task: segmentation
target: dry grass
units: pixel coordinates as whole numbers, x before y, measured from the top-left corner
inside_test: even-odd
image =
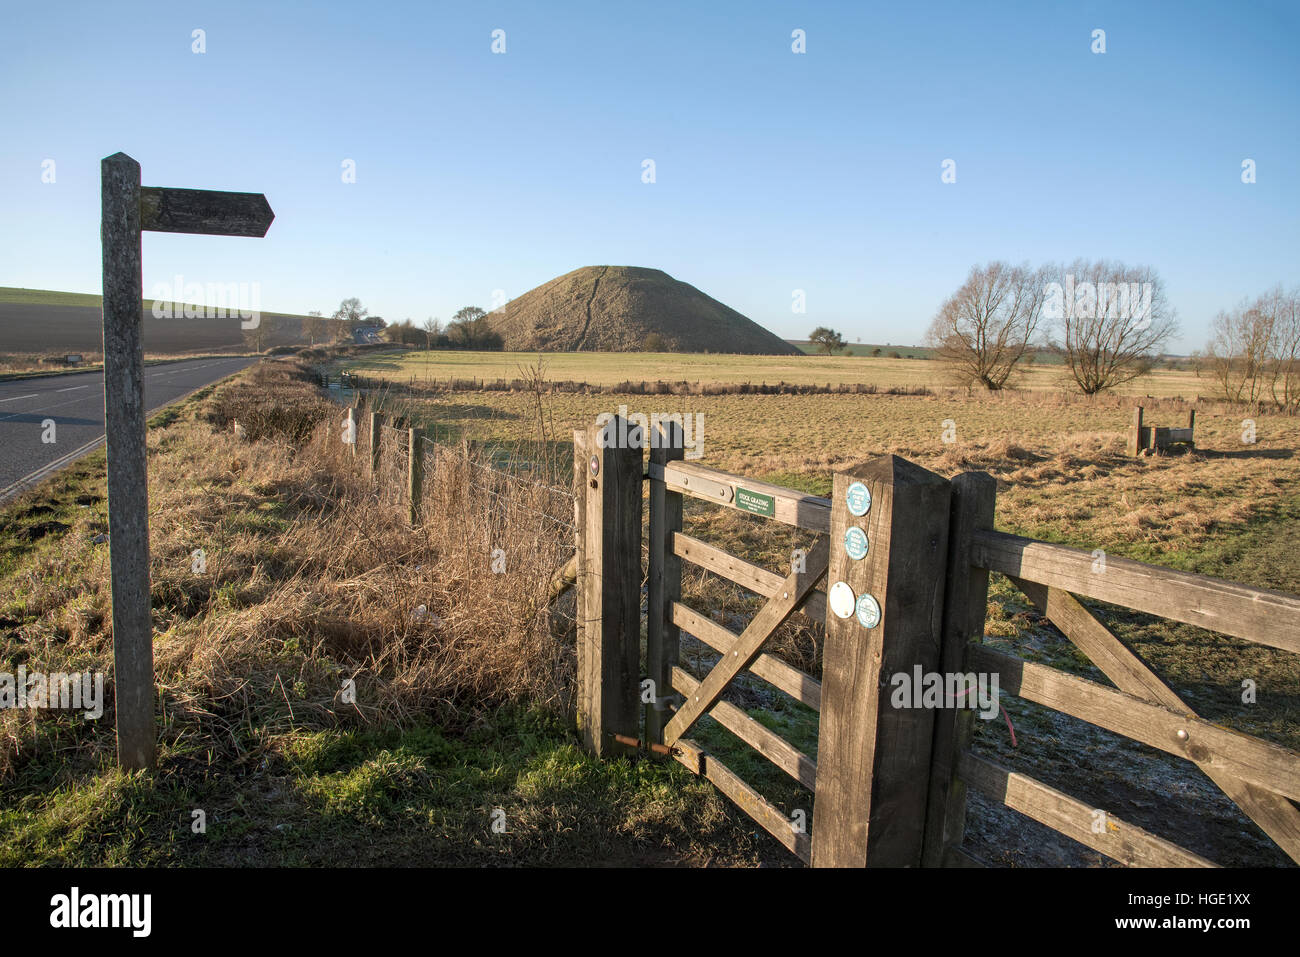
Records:
[[[426,488],[428,521],[415,532],[407,526],[405,509],[382,481],[377,485],[341,443],[338,410],[306,385],[302,369],[292,362],[264,363],[219,392],[205,412],[150,432],[151,545],[156,669],[165,718],[162,747],[173,754],[222,748],[237,758],[243,729],[256,725],[267,738],[291,729],[383,724],[389,727],[419,718],[461,725],[507,702],[532,702],[561,712],[569,705],[572,648],[559,640],[544,598],[552,570],[564,561],[564,540],[538,509],[547,508],[571,522],[571,511],[517,483],[497,482],[495,498],[477,493],[484,480],[475,455],[443,454]],[[103,507],[86,509],[66,534],[43,543],[34,570],[0,582],[0,606],[17,624],[0,644],[0,659],[43,671],[112,670],[107,548],[91,541],[104,527]],[[35,750],[56,745],[65,721],[49,712],[0,712],[0,778]],[[505,571],[492,572],[492,548],[505,548]],[[356,681],[356,704],[344,702],[344,679]],[[202,548],[207,569],[196,574],[192,554]],[[13,512],[40,507],[32,493]],[[237,419],[249,432],[238,439],[229,424]],[[99,735],[95,746],[111,749],[112,735]]]

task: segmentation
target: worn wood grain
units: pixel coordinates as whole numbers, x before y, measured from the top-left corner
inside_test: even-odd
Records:
[[[680,737],[675,744],[675,758],[692,771],[708,779],[783,845],[806,863],[810,860],[810,839],[807,833],[795,830],[792,821],[754,789],[692,739]]]
[[[978,565],[1017,578],[1300,654],[1300,597],[1276,591],[1255,588],[1206,576],[1172,570],[1114,556],[1105,557],[1104,571],[1090,552],[994,531],[976,533],[971,559]]]
[[[680,647],[678,627],[672,618],[672,605],[681,598],[681,561],[672,546],[673,537],[682,527],[683,502],[681,494],[671,491],[661,482],[651,482],[649,490],[647,613],[646,659],[648,676],[654,684],[654,700],[645,705],[645,725],[646,741],[663,743],[663,728],[668,718],[665,698],[669,695],[672,671],[679,661]],[[649,464],[663,466],[683,459],[685,452],[683,428],[680,423],[671,420],[658,422],[659,435],[652,437]]]
[[[963,671],[967,644],[983,641],[987,607],[989,572],[972,564],[969,556],[975,530],[993,528],[997,482],[987,473],[967,472],[951,480],[952,492],[939,671],[945,675]],[[940,708],[935,717],[923,865],[929,867],[944,866],[950,851],[963,841],[966,808],[965,785],[955,773],[957,755],[968,748],[974,730],[970,708]]]
[[[963,753],[959,758],[958,773],[972,787],[990,799],[1013,809],[1123,864],[1136,867],[1215,867],[1214,863],[1106,812],[1102,831],[1094,831],[1095,813],[1093,808],[1031,777],[1010,771],[968,753]]]
[[[808,554],[805,570],[791,573],[786,579],[782,592],[768,601],[758,612],[732,646],[704,679],[696,693],[672,717],[664,729],[664,741],[669,744],[683,735],[692,725],[718,698],[722,692],[740,670],[749,667],[772,632],[792,614],[794,609],[826,572],[829,549],[826,540],[820,540]]]
[[[984,647],[970,646],[967,663],[975,670],[999,673],[1000,689],[1124,736],[1296,800],[1300,800],[1300,753],[1165,707],[1043,665],[1036,664]]]
[[[724,700],[719,700],[706,712],[743,741],[765,756],[777,766],[810,790],[815,789],[816,763],[811,758],[751,717],[738,707]],[[700,682],[680,666],[673,666],[671,678],[671,687],[688,697],[697,693]]]
[[[114,659],[114,694],[119,764],[126,770],[149,769],[155,764],[156,732],[151,608],[146,447],[141,309],[142,291],[142,262],[140,208],[140,165],[130,157],[120,152],[101,160],[104,387],[110,563]]]
[[[1011,579],[1056,626],[1122,691],[1180,713],[1194,715],[1194,711],[1152,671],[1145,661],[1069,593],[1015,578]],[[1199,767],[1294,860],[1300,863],[1300,811],[1285,798],[1239,779],[1212,765],[1197,762]]]
[[[751,663],[748,670],[802,703],[816,710],[821,708],[821,684],[818,680],[772,655],[761,653]],[[680,602],[675,602],[672,609],[673,620],[676,625],[720,653],[726,653],[735,646],[738,635]]]
[[[685,534],[678,532],[673,537],[673,550],[676,555],[764,597],[771,598],[783,585],[783,576],[731,554],[722,549]],[[825,588],[812,590],[796,612],[814,621],[823,622],[826,614]]]
[[[140,189],[138,205],[141,228],[146,231],[253,237],[264,237],[275,217],[264,194],[176,188],[144,187]]]
[[[938,667],[950,504],[950,486],[948,480],[891,454],[876,459],[854,475],[835,475],[830,534],[832,549],[827,594],[837,581],[847,582],[856,597],[869,592],[878,602],[882,617],[875,627],[866,630],[854,615],[846,619],[827,614],[812,860],[814,867],[918,866],[921,862],[933,732],[933,710],[892,707],[887,686],[890,676],[920,666],[928,672]],[[866,484],[873,502],[865,517],[850,516],[845,501],[846,490],[855,479]],[[842,544],[850,523],[865,529],[871,547],[863,560],[851,560]]]
[[[768,517],[788,525],[824,533],[829,530],[830,502],[825,498],[811,495],[795,490],[705,467],[693,462],[676,462],[663,467],[650,466],[649,477],[655,481],[664,481],[673,491],[729,508],[736,508],[736,489],[742,489],[772,498],[774,514]]]

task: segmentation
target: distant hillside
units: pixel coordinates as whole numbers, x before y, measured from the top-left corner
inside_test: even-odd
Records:
[[[801,351],[730,307],[657,269],[622,266],[593,266],[577,269],[530,290],[488,315],[489,324],[504,340],[504,349],[512,351],[660,351],[795,355]]]
[[[99,295],[18,288],[0,287],[0,353],[28,353],[99,352],[102,347],[102,307]],[[240,318],[155,319],[150,300],[142,303],[143,341],[145,352],[176,353],[244,348]],[[302,316],[262,312],[259,318],[265,330],[263,348],[307,343],[301,331]],[[183,306],[174,311],[183,316]]]

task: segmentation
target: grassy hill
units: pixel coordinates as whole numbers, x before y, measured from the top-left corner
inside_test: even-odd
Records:
[[[730,307],[657,269],[623,266],[593,266],[580,268],[536,287],[489,314],[489,324],[502,336],[506,350],[571,352],[588,351],[636,352],[646,350],[680,352],[785,355],[797,355],[799,350]]]

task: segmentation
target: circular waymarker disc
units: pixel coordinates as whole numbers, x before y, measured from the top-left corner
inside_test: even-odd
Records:
[[[841,619],[847,619],[853,614],[855,598],[853,590],[845,581],[835,582],[828,595],[830,607],[833,613]]]
[[[867,592],[857,598],[856,607],[857,618],[862,626],[869,629],[876,627],[879,623],[881,618],[881,611],[875,598]]]
[[[600,460],[598,456],[593,454],[590,458],[589,463],[590,471],[593,476],[598,475],[600,468]]]
[[[846,494],[847,507],[850,513],[855,516],[863,516],[868,512],[871,506],[871,494],[863,482],[854,482],[848,488]]]
[[[858,526],[850,526],[846,532],[844,542],[845,549],[850,558],[854,560],[861,560],[867,555],[869,548],[868,538],[866,532]]]

